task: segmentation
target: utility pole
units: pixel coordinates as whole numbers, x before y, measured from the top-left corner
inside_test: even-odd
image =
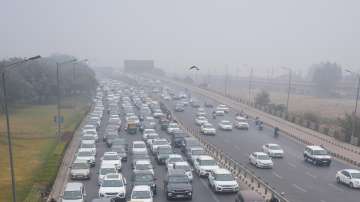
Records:
[[[289,103],[291,88],[291,83],[292,75],[292,71],[293,70],[289,69],[289,74],[288,89],[287,100],[286,104],[287,112],[289,111]]]
[[[228,66],[226,66],[225,69],[226,69],[225,76],[225,95],[229,94],[228,93]]]
[[[252,86],[253,72],[253,68],[250,69],[249,82],[249,94],[248,101],[250,105],[251,102],[251,94]]]
[[[354,109],[352,117],[353,122],[352,125],[352,130],[350,142],[354,142],[353,141],[355,137],[356,127],[357,124],[356,123],[356,118],[358,103],[359,96],[360,84],[360,76],[359,74],[354,72],[350,70],[345,69],[347,70],[344,71],[351,73],[351,74],[356,76],[357,78],[357,84],[356,97]],[[358,141],[356,144],[357,145]]]
[[[58,63],[56,63],[56,73],[57,89],[57,115],[56,119],[57,125],[57,137],[60,142],[61,139],[61,126],[60,109],[60,85],[59,72],[59,68],[60,64]]]

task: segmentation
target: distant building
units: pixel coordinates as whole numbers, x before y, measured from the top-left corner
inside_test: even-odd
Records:
[[[126,72],[133,73],[137,73],[152,72],[154,69],[154,61],[152,60],[125,60],[124,63],[124,71]]]

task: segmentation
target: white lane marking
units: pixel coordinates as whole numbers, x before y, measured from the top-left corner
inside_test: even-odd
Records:
[[[282,176],[275,172],[273,172],[274,176],[275,176],[280,179],[284,179],[283,178]]]
[[[344,190],[340,188],[333,184],[329,183],[328,185],[341,192],[344,192]]]
[[[236,147],[234,148],[240,151],[241,151],[241,148],[237,145],[233,146]]]
[[[202,184],[203,184],[205,188],[207,188],[211,194],[210,193],[211,197],[215,200],[213,201],[220,202],[221,202],[213,192],[214,191],[210,190],[209,186],[206,184],[205,180],[201,179],[199,179]]]
[[[306,176],[307,175],[315,179],[317,178],[317,176],[310,173],[311,172],[306,172]]]
[[[308,191],[298,185],[296,184],[292,184],[295,188],[303,192],[307,192]]]
[[[294,168],[296,168],[296,165],[292,163],[288,162],[288,165]]]

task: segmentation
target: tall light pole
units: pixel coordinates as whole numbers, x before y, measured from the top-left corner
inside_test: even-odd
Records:
[[[289,103],[290,97],[291,87],[292,73],[292,69],[290,68],[285,67],[281,67],[281,68],[289,71],[288,84],[288,90],[287,95],[286,106],[287,114],[289,111]]]
[[[59,141],[61,137],[61,120],[60,103],[60,79],[59,70],[60,66],[67,64],[72,63],[77,61],[77,59],[74,59],[66,61],[60,63],[56,62],[56,71],[57,89],[57,115],[56,119],[57,125],[57,137]]]
[[[12,187],[12,202],[16,202],[16,187],[15,174],[13,158],[13,154],[11,137],[10,126],[10,120],[8,110],[6,82],[6,71],[17,66],[18,65],[25,63],[29,61],[34,60],[41,58],[41,56],[35,56],[30,58],[10,64],[6,65],[1,69],[2,73],[1,72],[2,78],[2,90],[3,92],[4,110],[6,118],[6,127],[8,143],[9,160],[10,166],[11,181]]]
[[[225,69],[225,97],[228,93],[228,66],[226,66]]]
[[[344,71],[351,73],[351,74],[356,76],[357,78],[357,82],[356,99],[353,113],[352,120],[353,118],[352,131],[351,138],[350,142],[351,141],[353,140],[355,136],[356,122],[356,117],[358,102],[359,97],[360,83],[360,76],[359,74],[347,69]]]
[[[252,86],[253,72],[253,68],[250,69],[249,82],[249,95],[248,100],[250,106],[251,103],[251,96]]]

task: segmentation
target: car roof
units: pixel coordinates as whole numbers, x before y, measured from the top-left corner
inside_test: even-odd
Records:
[[[112,163],[107,162],[106,164],[106,161],[103,161],[101,164],[100,169],[103,168],[115,168],[115,165]]]
[[[170,158],[175,158],[182,157],[182,155],[178,154],[171,154],[167,157]]]
[[[174,164],[179,166],[182,165],[189,165],[189,163],[185,161],[180,161],[182,162],[175,162]]]
[[[232,173],[228,170],[223,168],[219,168],[212,171],[216,174],[230,174]]]
[[[322,146],[314,145],[308,145],[307,148],[314,150],[324,150],[324,148],[320,147]]]
[[[280,145],[273,143],[269,143],[266,145],[273,146],[280,146]]]
[[[110,152],[106,152],[105,151],[104,156],[107,155],[118,155],[118,153],[117,152],[113,152],[109,151]]]
[[[144,141],[134,141],[131,143],[136,144],[145,144]]]
[[[200,160],[214,160],[214,158],[210,156],[206,155],[202,155],[197,158]]]
[[[116,179],[120,180],[124,177],[122,177],[122,174],[118,173],[108,173],[110,174],[106,174],[104,179],[107,180],[118,180]]]
[[[149,160],[136,160],[136,162],[134,163],[139,164],[151,164],[150,158]]]
[[[77,182],[70,182],[66,184],[65,191],[77,191],[82,189],[83,185],[83,183]]]
[[[168,176],[173,175],[185,175],[185,170],[183,169],[169,169],[168,172]]]
[[[254,154],[259,155],[268,155],[266,153],[262,152],[254,152]]]
[[[150,186],[146,185],[136,185],[134,186],[132,191],[150,191]]]
[[[346,171],[350,173],[360,173],[360,170],[354,169],[343,169],[343,171]]]

